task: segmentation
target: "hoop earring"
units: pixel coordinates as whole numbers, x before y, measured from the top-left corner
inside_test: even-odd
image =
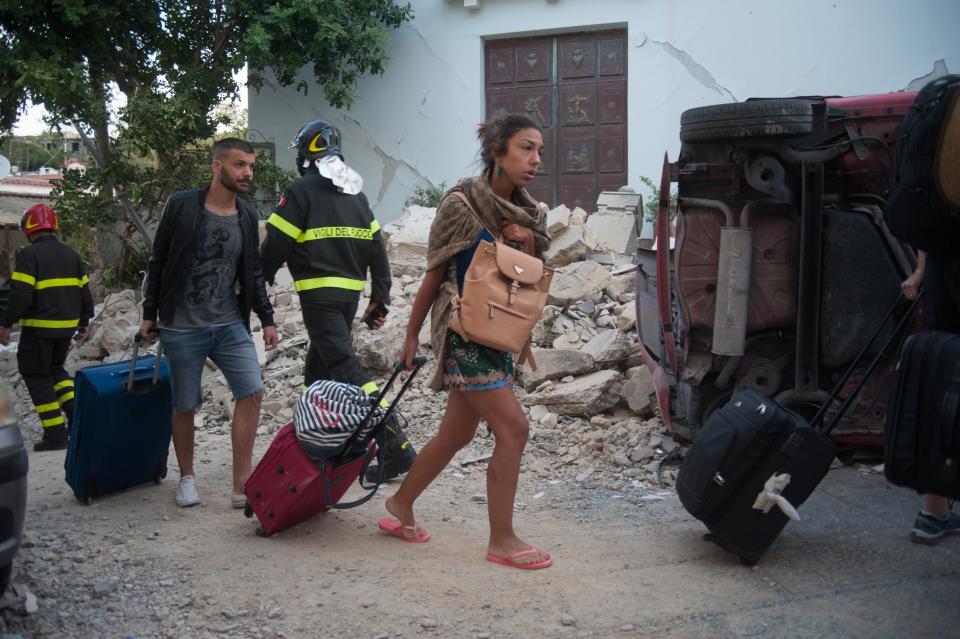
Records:
[[[496,174],[498,177],[502,177],[504,173],[502,166],[503,165],[498,165],[496,170]]]

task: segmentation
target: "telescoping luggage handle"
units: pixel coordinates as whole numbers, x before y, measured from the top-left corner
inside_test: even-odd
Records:
[[[897,324],[891,336],[874,357],[854,388],[845,398],[841,405],[825,428],[821,429],[823,435],[828,436],[834,429],[845,412],[856,398],[862,388],[890,345],[897,340],[901,332],[910,320],[917,305],[922,297],[922,292],[915,298]],[[837,397],[855,369],[860,363],[873,343],[886,326],[888,321],[905,298],[902,291],[880,322],[875,331],[832,390],[828,398],[819,409],[810,422],[811,426],[815,429]]]
[[[131,363],[127,381],[123,387],[126,392],[133,392],[134,386],[137,360],[142,339],[142,334],[138,331],[134,338],[133,350],[131,359]],[[155,365],[152,379],[151,386],[155,386],[158,382],[162,355],[162,345],[158,342]]]
[[[348,452],[352,449],[365,426],[373,417],[377,409],[381,404],[390,388],[405,367],[402,361],[396,364],[390,377],[371,404],[371,408],[364,421],[344,443],[343,450]],[[413,370],[404,382],[394,399],[389,405],[378,426],[373,432],[374,436],[384,427],[403,395],[427,360],[425,356],[415,356],[413,360]],[[369,500],[374,496],[382,482],[377,482],[364,497],[351,502],[337,504],[333,507],[339,509],[348,509],[361,505]],[[371,455],[367,452],[359,475],[360,485],[365,488],[362,479],[372,459]],[[329,483],[324,483],[325,501],[328,505],[331,500]],[[377,457],[381,473],[383,468],[382,447],[378,446]],[[322,465],[330,462],[321,462]]]

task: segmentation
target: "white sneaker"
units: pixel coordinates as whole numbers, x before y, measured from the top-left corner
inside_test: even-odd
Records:
[[[178,484],[175,501],[179,507],[187,507],[199,504],[200,500],[196,490],[195,481],[193,475],[181,476]]]

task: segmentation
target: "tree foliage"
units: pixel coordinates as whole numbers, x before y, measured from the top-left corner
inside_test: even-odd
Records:
[[[77,129],[96,164],[83,176],[66,176],[61,185],[66,220],[85,227],[109,225],[136,212],[151,222],[170,192],[203,183],[202,167],[209,164],[209,144],[226,118],[218,106],[239,94],[234,74],[248,64],[248,85],[260,89],[270,68],[278,84],[307,92],[307,81],[299,73],[307,66],[332,106],[350,107],[359,76],[384,71],[389,31],[413,16],[409,4],[399,5],[391,0],[126,0],[122,2],[100,2],[93,0],[53,0],[25,3],[15,0],[0,0],[0,132],[9,131],[28,102],[42,103],[54,128],[67,125]],[[123,240],[130,245],[134,229],[130,223]]]
[[[659,185],[647,176],[639,176],[640,181],[650,190],[650,197],[645,199],[644,204],[644,217],[647,221],[654,222],[658,218],[660,192]],[[672,221],[676,214],[677,206],[677,193],[675,188],[671,185],[670,198],[670,218]]]

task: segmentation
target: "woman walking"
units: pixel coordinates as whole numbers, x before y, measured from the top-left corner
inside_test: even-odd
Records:
[[[418,336],[427,312],[431,310],[431,341],[438,365],[429,387],[448,391],[448,403],[437,434],[425,445],[397,492],[386,501],[386,509],[395,517],[380,519],[380,528],[408,542],[426,542],[431,536],[415,522],[413,503],[459,451],[473,439],[481,418],[491,427],[495,438],[495,447],[487,468],[487,495],[490,532],[486,560],[521,569],[545,568],[552,564],[550,555],[522,541],[513,530],[513,508],[522,456],[529,432],[528,422],[512,390],[513,355],[466,341],[448,328],[452,297],[462,291],[464,274],[481,239],[493,242],[491,232],[540,259],[549,245],[545,213],[525,190],[539,168],[544,141],[539,126],[524,115],[506,114],[489,120],[478,128],[484,171],[480,177],[462,179],[452,191],[461,191],[473,205],[476,216],[459,197],[444,197],[429,234],[426,274],[415,299],[401,357],[409,370],[418,346]]]

